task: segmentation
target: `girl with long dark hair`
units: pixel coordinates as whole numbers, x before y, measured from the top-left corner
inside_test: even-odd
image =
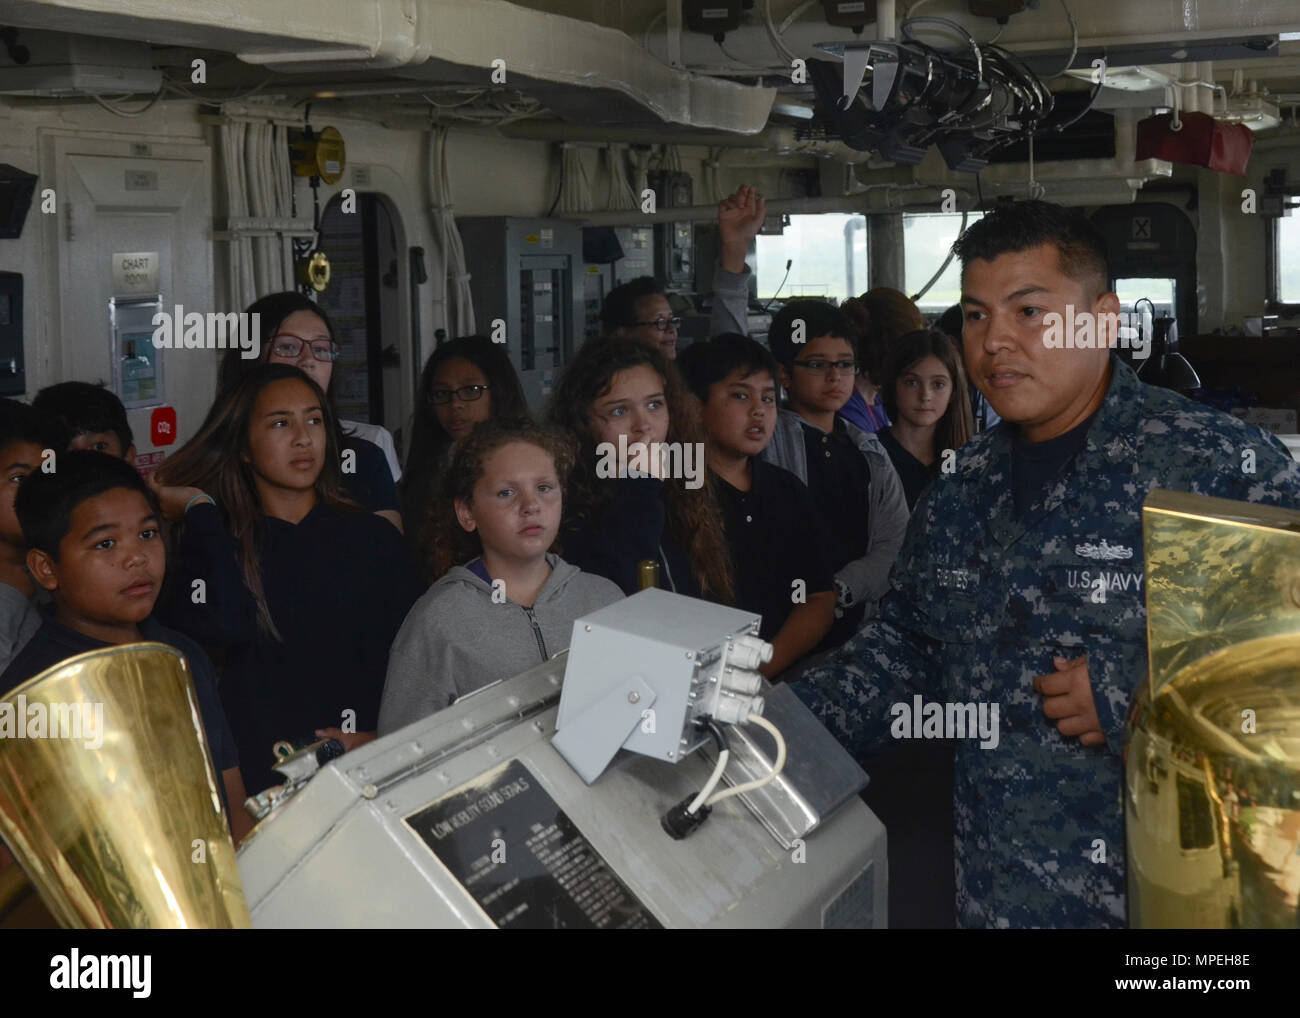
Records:
[[[720,510],[712,487],[704,482],[702,456],[698,487],[687,478],[666,476],[654,466],[647,472],[627,469],[628,461],[609,468],[620,443],[629,449],[640,444],[651,449],[666,443],[681,452],[702,453],[703,439],[695,416],[688,411],[683,383],[660,352],[632,338],[589,341],[562,373],[553,398],[549,419],[575,438],[580,449],[566,496],[566,516],[560,539],[561,554],[580,569],[610,578],[628,595],[639,590],[638,565],[645,560],[659,565],[659,587],[728,604],[734,601],[733,581]]]
[[[902,481],[909,510],[913,508],[923,489],[939,472],[944,451],[960,448],[973,435],[973,420],[961,358],[953,341],[939,330],[924,329],[910,332],[895,341],[885,362],[883,400],[893,424],[877,433]]]
[[[332,736],[350,750],[374,735],[390,643],[423,586],[402,537],[387,523],[359,507],[342,489],[336,421],[321,387],[295,367],[273,364],[256,367],[222,394],[198,433],[149,478],[169,519],[183,521],[165,602],[167,623],[190,636],[223,661],[221,692],[251,794],[280,781],[270,768],[274,743]]]
[[[291,291],[264,296],[248,307],[246,314],[259,314],[259,358],[246,360],[238,348],[229,349],[219,365],[218,398],[261,364],[283,364],[297,367],[324,391],[336,420],[335,393],[338,373],[333,370],[340,351],[334,327],[325,310],[305,296]],[[392,469],[381,444],[392,449],[392,438],[385,429],[376,425],[336,421],[336,432],[341,460],[342,487],[357,503],[391,521],[400,531],[403,527],[396,492],[394,451]]]

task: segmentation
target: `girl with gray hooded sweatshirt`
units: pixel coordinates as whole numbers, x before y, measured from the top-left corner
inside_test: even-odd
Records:
[[[562,511],[562,487],[574,461],[566,440],[524,420],[493,420],[479,425],[461,444],[451,464],[440,501],[434,507],[432,573],[440,579],[412,606],[392,646],[377,728],[382,736],[441,710],[469,692],[535,667],[569,646],[574,620],[624,597],[622,590],[609,580],[583,572],[549,551],[558,533]]]

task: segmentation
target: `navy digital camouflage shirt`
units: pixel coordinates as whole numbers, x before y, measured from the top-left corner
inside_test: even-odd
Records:
[[[868,621],[844,647],[812,668],[793,688],[840,740],[860,757],[890,745],[895,703],[998,704],[997,747],[982,748],[979,738],[958,739],[954,795],[957,916],[965,927],[1116,927],[1125,925],[1124,816],[1121,797],[1123,736],[1130,694],[1147,675],[1141,508],[1146,495],[1156,487],[1251,502],[1300,507],[1300,471],[1277,439],[1233,417],[1140,382],[1132,370],[1112,355],[1110,388],[1089,429],[1085,446],[1018,519],[1014,511],[1011,478],[1012,434],[1006,424],[979,435],[958,452],[956,471],[939,477],[919,499],[878,618]],[[1106,745],[1087,747],[1059,733],[1032,684],[1036,675],[1052,672],[1054,652],[1073,658],[1084,652]]]

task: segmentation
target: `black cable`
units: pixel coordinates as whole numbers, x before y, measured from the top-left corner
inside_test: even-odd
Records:
[[[764,305],[762,310],[765,312],[769,309],[771,305],[776,299],[788,279],[791,269],[793,259],[787,259],[786,271],[780,284],[774,293],[772,298]]]
[[[982,210],[984,206],[984,200],[982,195],[981,176],[979,170],[975,174],[975,180],[977,189],[978,205],[977,207]]]
[[[697,726],[706,727],[714,738],[720,752],[725,751],[729,751],[729,744],[725,732],[711,715],[696,720]]]
[[[1062,132],[1080,120],[1091,111],[1104,85],[1104,80],[1099,80],[1095,84],[1087,103],[1081,111],[1073,117],[1061,124],[1048,128],[1042,128],[1034,133],[1038,134],[1049,133],[1053,134]]]
[[[555,198],[546,215],[548,219],[554,212],[559,203],[562,193],[564,182],[564,175],[565,171],[563,155],[563,150],[561,150],[559,184]]]
[[[905,18],[900,25],[904,37],[908,42],[915,43],[920,41],[910,32],[910,26],[914,24],[935,24],[940,25],[965,38],[968,49],[975,55],[977,77],[982,81],[984,77],[983,68],[983,56],[981,48],[969,31],[965,27],[951,19],[934,16],[926,16],[914,18]]]

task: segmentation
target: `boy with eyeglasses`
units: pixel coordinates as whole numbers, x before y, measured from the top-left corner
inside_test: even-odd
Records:
[[[888,588],[888,575],[902,544],[909,516],[901,482],[880,441],[837,415],[853,393],[856,368],[855,335],[851,324],[841,311],[819,300],[792,300],[775,316],[769,331],[769,347],[778,364],[778,380],[788,395],[788,407],[780,412],[773,440],[763,452],[764,458],[793,473],[807,485],[813,501],[829,529],[828,542],[832,552],[838,603],[836,622],[819,649],[838,647],[854,633],[864,617],[874,616],[879,600]]]
[[[652,276],[639,277],[612,289],[606,296],[601,308],[601,318],[606,334],[610,336],[634,338],[654,347],[670,360],[677,357],[678,332],[682,319],[675,315],[662,287]]]

